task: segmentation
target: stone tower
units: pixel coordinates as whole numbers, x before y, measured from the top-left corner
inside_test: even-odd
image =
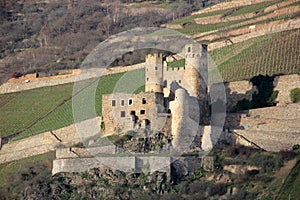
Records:
[[[190,95],[199,99],[205,101],[207,97],[207,90],[208,72],[207,49],[207,45],[195,44],[189,44],[185,46],[185,72],[184,74],[185,80],[188,80],[190,87],[189,91]]]
[[[162,54],[156,53],[152,54],[148,54],[146,57],[145,76],[146,80],[145,89],[146,92],[158,92],[162,93],[163,91],[163,58]]]

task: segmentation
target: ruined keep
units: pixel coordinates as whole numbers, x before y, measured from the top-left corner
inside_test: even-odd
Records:
[[[185,59],[184,65],[176,68],[168,66],[164,56],[160,53],[148,54],[145,60],[145,92],[137,94],[127,94],[123,93],[105,94],[102,98],[102,114],[105,130],[105,134],[126,133],[128,131],[145,131],[143,132],[159,131],[168,134],[172,134],[173,138],[173,146],[177,146],[185,140],[184,137],[188,137],[186,140],[197,135],[201,120],[201,112],[206,112],[207,90],[207,70],[208,66],[207,57],[207,46],[198,44],[190,44],[185,46],[183,52],[182,59]]]

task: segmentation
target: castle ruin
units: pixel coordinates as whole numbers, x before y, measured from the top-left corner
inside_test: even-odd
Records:
[[[168,66],[164,56],[160,53],[149,54],[146,56],[145,69],[145,92],[137,94],[127,94],[123,93],[105,94],[102,98],[102,115],[105,128],[105,134],[125,133],[129,131],[143,131],[147,133],[152,131],[157,132],[162,132],[166,134],[171,134],[173,139],[172,143],[174,148],[179,148],[179,146],[188,147],[186,143],[192,139],[199,131],[199,126],[204,113],[207,111],[207,70],[208,66],[207,57],[207,46],[198,44],[185,45],[184,52],[184,65],[176,68]],[[181,151],[183,149],[176,149]]]

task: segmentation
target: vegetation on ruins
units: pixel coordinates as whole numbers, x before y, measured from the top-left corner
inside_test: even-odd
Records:
[[[300,88],[295,88],[291,90],[290,93],[291,102],[296,103],[300,102]]]
[[[244,110],[258,108],[266,107],[271,106],[275,106],[276,104],[276,99],[278,95],[279,91],[274,91],[274,86],[273,84],[274,80],[274,76],[264,76],[260,75],[254,77],[250,79],[250,81],[254,87],[258,88],[258,92],[255,92],[252,96],[252,97],[251,101],[246,99],[241,100],[237,102],[236,108],[239,110]]]

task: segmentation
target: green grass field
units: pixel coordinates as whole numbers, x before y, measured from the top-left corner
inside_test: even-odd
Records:
[[[254,76],[261,74],[263,75],[286,74],[296,73],[300,66],[300,28],[295,30],[287,31],[265,36],[260,37],[245,41],[245,42],[235,44],[215,50],[210,53],[211,58],[215,61],[224,80],[229,81],[233,81],[249,79]]]
[[[72,97],[73,84],[64,84],[59,86],[40,88],[32,90],[23,91],[23,92],[0,95],[0,121],[1,125],[0,128],[1,138],[20,131],[22,133],[14,139],[16,140],[20,139],[43,132],[53,130],[67,126],[75,122],[74,121],[72,111],[72,102],[71,95]],[[118,81],[125,73],[121,73],[102,77],[99,82],[97,87],[97,91],[95,95],[95,103],[96,101],[95,109],[98,115],[101,115],[102,99],[102,94],[112,93],[115,87],[115,85]],[[134,70],[127,74],[127,80],[132,80],[137,77],[144,79],[144,70]],[[135,82],[126,83],[125,79],[125,83],[118,87],[116,92],[132,92],[125,90],[129,88],[130,83],[134,87]],[[144,90],[144,87],[140,87],[134,92],[137,93]],[[83,119],[89,118],[89,115],[83,114]],[[87,92],[87,89],[81,92]]]

